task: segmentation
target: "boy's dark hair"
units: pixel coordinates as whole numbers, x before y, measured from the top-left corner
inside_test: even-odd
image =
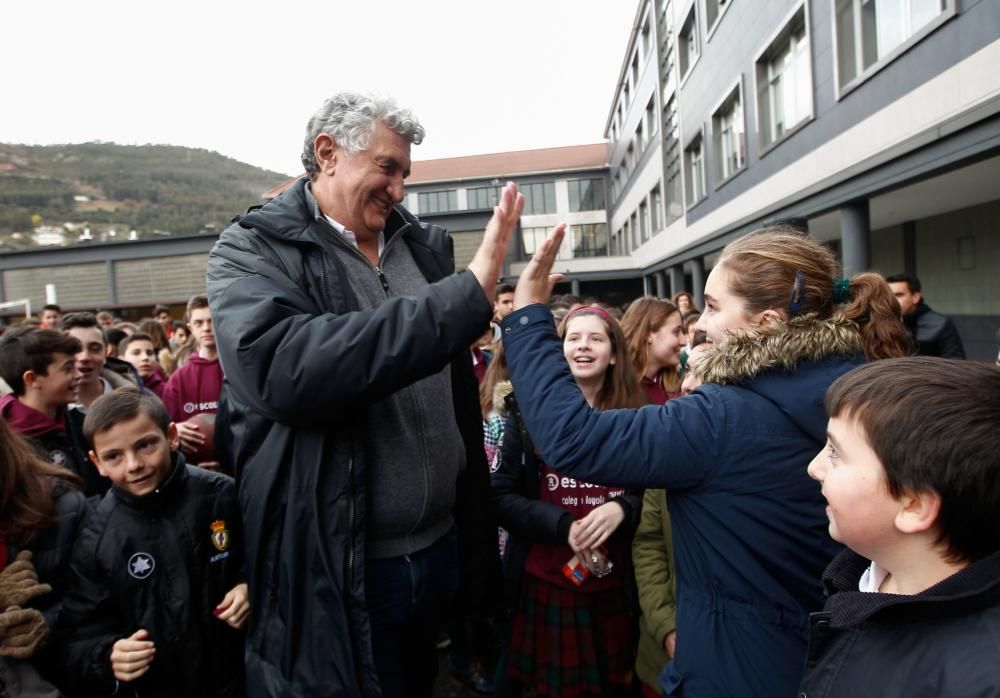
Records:
[[[908,273],[899,273],[886,277],[886,282],[888,283],[905,282],[907,285],[911,294],[921,292],[921,282],[915,275]]]
[[[128,336],[124,330],[112,327],[113,328],[104,328],[104,335],[106,345],[115,347],[117,349],[122,340]]]
[[[165,312],[169,314],[170,310],[168,306],[162,304],[158,304],[153,308],[152,315],[154,318],[161,313]]]
[[[95,315],[89,312],[74,312],[63,316],[60,323],[60,329],[64,332],[74,328],[95,328],[100,326]]]
[[[133,342],[142,340],[147,341],[154,345],[155,350],[155,343],[152,337],[148,334],[137,332],[126,336],[118,343],[118,351],[119,355],[123,355],[126,351],[128,346]]]
[[[131,387],[122,387],[98,398],[88,409],[83,425],[83,432],[90,448],[94,448],[94,436],[107,430],[120,422],[134,418],[141,414],[147,415],[166,436],[171,420],[162,402],[153,394]]]
[[[515,287],[513,284],[505,283],[497,286],[495,290],[494,297],[494,302],[499,300],[500,295],[508,293],[512,293],[515,291]]]
[[[28,369],[39,375],[47,375],[49,366],[53,361],[54,354],[60,353],[72,356],[81,351],[82,346],[78,339],[53,329],[43,329],[32,326],[23,327],[19,326],[10,329],[0,337],[0,375],[16,396],[23,396],[25,392],[23,375]]]
[[[207,296],[203,295],[194,295],[188,302],[186,307],[185,318],[186,321],[190,321],[190,317],[193,310],[204,308],[210,308]]]
[[[63,313],[59,305],[53,304],[47,304],[42,307],[41,311],[53,310],[61,314]]]
[[[859,367],[836,380],[826,394],[827,415],[856,420],[885,470],[889,492],[895,497],[906,491],[935,491],[941,496],[941,510],[938,519],[939,541],[947,542],[949,561],[976,561],[1000,549],[1000,451],[1000,368],[983,363],[932,357],[908,357],[882,360]]]

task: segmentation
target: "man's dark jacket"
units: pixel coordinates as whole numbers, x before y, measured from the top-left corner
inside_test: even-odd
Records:
[[[951,319],[934,311],[922,300],[911,314],[902,318],[911,338],[916,355],[966,359],[963,343],[957,329]]]
[[[105,695],[183,698],[240,698],[243,694],[243,651],[245,634],[215,617],[213,611],[231,589],[245,580],[238,505],[233,478],[188,465],[179,453],[173,456],[171,471],[155,491],[139,497],[113,486],[88,518],[76,542],[71,561],[72,574],[64,597],[57,635],[75,696]],[[134,681],[117,685],[109,659],[114,642],[146,628],[157,650],[149,671]]]
[[[414,297],[392,297],[373,310],[361,311],[338,258],[325,250],[324,238],[339,234],[324,220],[317,220],[301,180],[279,197],[242,217],[223,233],[208,260],[208,290],[225,376],[222,405],[232,440],[224,446],[236,468],[245,525],[252,609],[247,660],[248,691],[253,696],[379,696],[364,595],[366,496],[365,424],[367,406],[451,363],[454,409],[466,452],[466,468],[458,479],[455,512],[462,562],[461,603],[469,611],[491,599],[491,585],[499,587],[499,568],[476,384],[468,349],[487,326],[493,307],[470,272],[454,275],[451,239],[443,229],[423,224],[399,206],[386,220],[385,237],[400,233],[429,285]]]
[[[1000,695],[997,658],[1000,651],[1000,553],[994,553],[920,593],[911,596],[857,591],[859,581],[870,561],[846,549],[832,562],[823,579],[830,597],[823,612],[812,614],[808,667],[799,695],[811,698],[853,698],[857,696],[877,696],[885,698],[924,696],[995,698]]]

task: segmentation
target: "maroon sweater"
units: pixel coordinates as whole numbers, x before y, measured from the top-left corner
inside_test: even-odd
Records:
[[[222,368],[218,359],[207,360],[193,354],[186,364],[177,370],[170,378],[163,392],[162,399],[172,420],[179,422],[183,422],[200,413],[216,413],[223,380]]]

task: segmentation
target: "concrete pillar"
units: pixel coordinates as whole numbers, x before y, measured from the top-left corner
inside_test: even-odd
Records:
[[[106,272],[108,287],[108,306],[116,306],[118,302],[117,297],[115,267],[113,260],[108,259],[106,262]]]
[[[682,265],[674,265],[669,268],[670,292],[671,297],[684,290],[684,274]]]
[[[694,303],[697,308],[704,308],[705,271],[703,258],[697,257],[691,260],[692,266],[692,293],[694,297]]]
[[[903,271],[916,276],[917,274],[916,251],[916,226],[914,221],[907,221],[902,224],[903,234],[903,253],[904,267]]]
[[[651,277],[645,274],[642,276],[643,286],[643,296],[648,296],[651,292]]]
[[[666,296],[666,277],[665,272],[661,270],[654,273],[656,297],[665,298]]]
[[[841,243],[843,262],[843,272],[845,277],[849,278],[853,275],[870,269],[870,235],[869,204],[867,200],[846,205],[840,209],[841,219]]]
[[[577,296],[581,296],[580,280],[575,278],[570,281],[571,287],[571,294]]]

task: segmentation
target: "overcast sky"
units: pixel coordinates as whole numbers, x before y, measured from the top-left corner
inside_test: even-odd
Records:
[[[501,151],[600,142],[637,4],[635,0],[420,0],[381,2],[373,0],[307,2],[300,0],[245,1],[211,0],[154,3],[112,0],[30,2],[23,0],[4,4],[4,33],[0,45],[4,100],[0,118],[0,142],[41,144],[110,141],[127,144],[163,143],[211,149],[252,164],[287,174],[298,174],[305,122],[327,96],[344,89],[378,91],[414,109],[428,131],[427,139],[412,152],[415,160]]]

